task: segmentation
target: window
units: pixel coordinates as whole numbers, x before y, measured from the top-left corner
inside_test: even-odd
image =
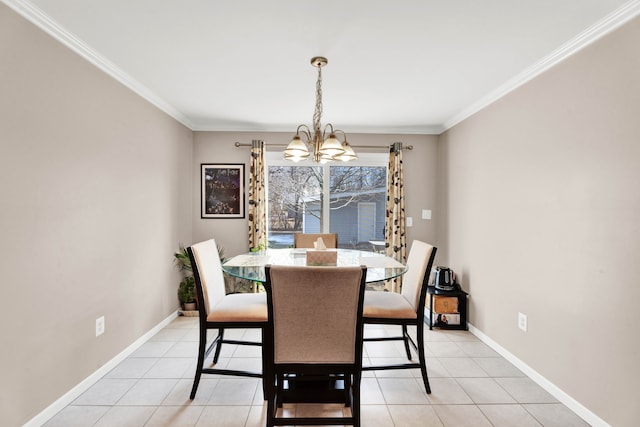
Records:
[[[267,153],[267,198],[268,246],[275,248],[293,246],[293,232],[319,233],[324,232],[338,233],[339,247],[372,250],[376,249],[371,241],[384,241],[384,234],[387,167],[388,157],[386,153],[368,154],[361,154],[358,161],[349,163],[333,162],[325,164],[305,163],[297,164],[280,159],[281,153]]]

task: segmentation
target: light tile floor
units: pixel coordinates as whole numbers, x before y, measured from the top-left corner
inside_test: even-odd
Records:
[[[585,422],[489,347],[467,331],[446,331],[434,329],[425,333],[428,369],[432,393],[426,395],[418,370],[374,371],[365,372],[362,384],[362,426],[367,427],[420,427],[543,426],[554,427],[588,426]],[[195,427],[256,427],[265,425],[265,405],[259,379],[203,375],[195,400],[189,400],[197,352],[198,328],[197,317],[178,317],[90,388],[46,423],[46,427],[139,427]],[[219,366],[260,370],[260,348],[230,345],[223,348]],[[385,363],[406,360],[401,342],[370,342],[365,344],[364,363]],[[344,410],[340,405],[285,405],[284,412],[301,416],[312,413],[339,414]],[[366,336],[394,336],[400,327],[367,325]],[[259,340],[259,332],[255,330],[229,331],[228,335],[242,336]]]

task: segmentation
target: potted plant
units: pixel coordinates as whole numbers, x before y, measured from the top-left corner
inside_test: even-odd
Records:
[[[178,292],[178,297],[180,301],[183,306],[185,311],[194,311],[196,307],[195,281],[193,276],[185,276],[183,280],[180,282]]]
[[[177,266],[181,272],[186,275],[192,275],[192,269],[190,260],[189,256],[185,247],[180,246],[179,251],[174,254],[174,260]]]
[[[183,275],[183,280],[180,282],[178,290],[178,298],[183,308],[182,315],[189,315],[193,316],[197,315],[196,309],[197,305],[197,301],[195,289],[195,281],[189,256],[184,246],[180,246],[179,250],[174,255],[174,262]]]

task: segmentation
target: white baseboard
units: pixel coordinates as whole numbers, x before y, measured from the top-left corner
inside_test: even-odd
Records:
[[[470,332],[486,344],[519,369],[535,382],[593,427],[611,427],[611,426],[577,401],[515,356],[471,324],[468,324]]]
[[[153,328],[130,345],[120,353],[80,383],[66,393],[44,410],[27,422],[23,427],[40,427],[55,415],[61,410],[72,402],[93,385],[105,375],[162,329],[178,317],[178,311],[175,311]]]

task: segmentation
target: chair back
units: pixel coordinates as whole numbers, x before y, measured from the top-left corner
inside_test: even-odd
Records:
[[[314,248],[314,242],[316,242],[318,238],[322,238],[326,248],[337,248],[338,243],[337,238],[338,240],[337,233],[294,233],[294,248]]]
[[[190,259],[196,287],[200,316],[206,318],[212,307],[225,297],[226,292],[225,290],[224,275],[219,256],[218,248],[214,239],[210,239],[193,245],[187,248]]]
[[[420,308],[421,296],[424,287],[426,293],[426,286],[428,285],[429,273],[432,267],[434,261],[436,250],[434,246],[415,239],[412,243],[407,260],[407,265],[408,269],[402,279],[402,288],[401,293],[416,311]],[[424,307],[424,300],[422,304]]]
[[[362,355],[362,310],[364,295],[366,272],[366,267],[326,267],[280,266],[266,266],[266,276],[267,302],[270,322],[272,322],[274,364],[292,363],[315,364],[354,364],[361,367]]]

